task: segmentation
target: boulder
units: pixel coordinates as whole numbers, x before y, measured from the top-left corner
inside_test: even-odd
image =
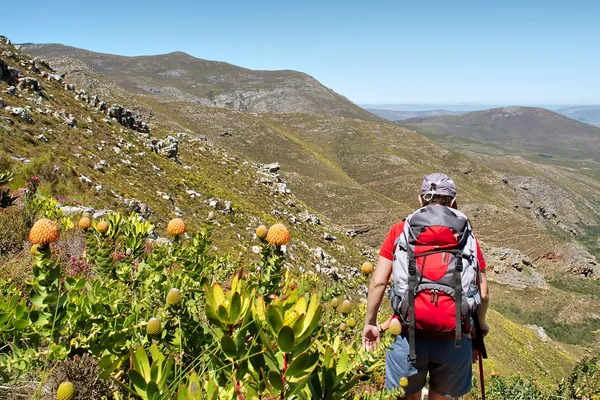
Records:
[[[178,149],[179,141],[175,138],[169,135],[166,139],[157,141],[151,145],[151,149],[160,155],[167,156],[165,157],[177,159],[178,155]]]
[[[36,91],[36,92],[41,90],[41,86],[37,80],[37,79],[29,77],[18,78],[18,89],[23,90],[31,90]]]
[[[16,107],[18,108],[11,108],[11,114],[18,116],[19,116],[22,121],[28,124],[32,124],[34,122],[33,120],[28,113],[24,108]]]
[[[274,162],[276,163],[265,164],[261,166],[261,170],[267,172],[272,173],[276,173],[280,170],[280,166],[278,162]]]
[[[65,217],[71,217],[83,214],[85,212],[87,212],[91,214],[94,212],[94,209],[90,207],[76,206],[61,206],[60,209]]]

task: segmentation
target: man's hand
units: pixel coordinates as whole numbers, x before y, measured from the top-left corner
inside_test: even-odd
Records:
[[[376,351],[377,346],[380,342],[380,338],[379,331],[378,327],[374,325],[365,325],[363,332],[363,339],[362,337],[363,347],[368,351]]]

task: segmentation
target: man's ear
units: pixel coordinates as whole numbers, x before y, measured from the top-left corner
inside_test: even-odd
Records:
[[[451,202],[450,207],[456,209],[457,209],[457,204],[456,197],[454,197]]]
[[[422,196],[419,195],[418,197],[418,201],[419,201],[421,207],[423,207],[423,203],[424,205],[423,201]]]

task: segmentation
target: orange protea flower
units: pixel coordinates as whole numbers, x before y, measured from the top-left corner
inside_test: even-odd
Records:
[[[103,234],[107,232],[109,228],[109,227],[108,223],[104,220],[101,221],[97,223],[99,224],[96,225],[96,229],[99,233]]]
[[[55,222],[45,218],[37,221],[31,229],[29,235],[29,239],[31,243],[36,244],[46,244],[51,243],[57,240],[59,236],[58,228]]]
[[[285,225],[281,224],[275,224],[269,228],[266,238],[269,244],[277,246],[286,245],[290,240],[290,235]]]
[[[78,225],[81,229],[86,230],[91,226],[91,221],[89,217],[85,217],[85,216],[79,220]]]
[[[268,230],[264,225],[260,225],[256,230],[255,232],[258,239],[265,239],[267,236]]]
[[[370,275],[374,270],[372,263],[368,262],[366,262],[362,264],[361,269],[362,273],[366,275]]]
[[[172,235],[176,236],[181,235],[185,233],[185,224],[183,220],[179,218],[174,218],[168,223],[167,232]]]

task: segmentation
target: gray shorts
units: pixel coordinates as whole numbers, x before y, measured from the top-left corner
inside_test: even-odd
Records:
[[[396,341],[388,348],[386,355],[386,388],[389,390],[400,387],[400,379],[404,377],[408,378],[408,385],[405,390],[407,395],[418,392],[425,386],[427,376],[429,372],[429,389],[450,398],[458,397],[466,394],[471,390],[472,382],[472,344],[470,340],[463,336],[461,348],[454,347],[454,339],[416,338],[416,352],[417,358],[414,363],[408,362],[409,348],[407,335],[402,334],[398,336]]]

